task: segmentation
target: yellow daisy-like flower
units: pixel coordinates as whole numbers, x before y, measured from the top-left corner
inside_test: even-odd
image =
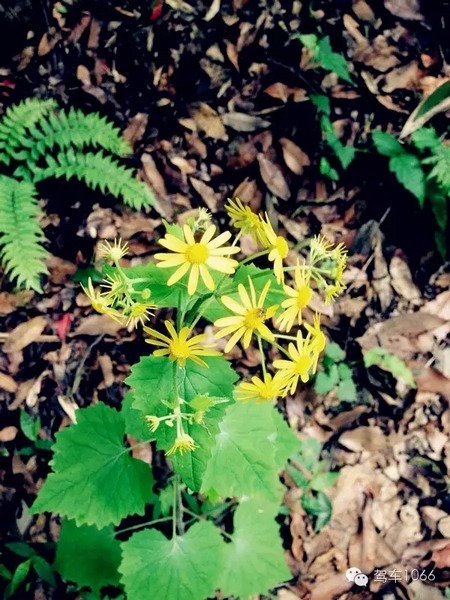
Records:
[[[103,295],[98,291],[94,289],[91,278],[89,278],[87,288],[81,285],[83,291],[89,299],[93,308],[97,312],[101,314],[107,314],[117,322],[122,322],[121,316],[119,312],[114,309],[110,306],[110,300],[107,295]]]
[[[279,372],[273,377],[268,373],[264,374],[264,380],[262,380],[258,377],[255,376],[251,378],[251,382],[243,382],[239,384],[236,390],[236,398],[241,401],[246,402],[253,401],[257,404],[259,404],[270,401],[274,401],[277,397],[282,397],[285,393],[286,382],[282,378]]]
[[[233,225],[244,233],[250,233],[256,243],[265,243],[265,236],[261,220],[258,215],[253,212],[250,207],[244,205],[238,197],[234,199],[228,199],[228,204],[225,205],[225,209]]]
[[[287,257],[289,250],[288,244],[285,238],[281,236],[277,236],[269,220],[267,213],[265,214],[265,220],[261,218],[264,234],[266,239],[265,246],[270,249],[268,257],[269,261],[274,262],[273,266],[277,281],[280,284],[284,282],[283,260]]]
[[[315,312],[313,323],[313,325],[305,323],[305,327],[309,333],[311,337],[311,346],[314,347],[314,358],[312,368],[314,373],[317,369],[317,365],[319,356],[325,348],[326,344],[326,338],[323,332],[320,327],[320,314]]]
[[[161,262],[156,267],[167,268],[179,267],[168,280],[167,285],[172,286],[189,272],[188,287],[188,295],[194,295],[197,289],[200,276],[208,289],[212,291],[216,288],[208,268],[226,274],[233,274],[238,265],[237,261],[227,257],[240,251],[239,247],[220,247],[231,238],[231,232],[224,232],[213,239],[216,229],[214,225],[209,226],[197,242],[189,225],[184,225],[183,230],[185,241],[181,240],[173,235],[168,233],[159,243],[172,252],[155,254],[155,258]]]
[[[164,454],[167,456],[171,456],[174,454],[178,453],[182,455],[187,452],[194,451],[197,447],[197,445],[192,437],[186,433],[182,433],[179,437],[177,437],[174,443],[170,449]]]
[[[317,349],[311,342],[310,336],[304,339],[301,331],[297,331],[297,342],[295,346],[291,341],[288,347],[288,353],[290,360],[283,359],[274,361],[273,366],[279,370],[280,376],[285,382],[286,388],[290,393],[294,393],[300,378],[303,383],[309,380],[310,373],[314,372],[313,366],[315,363],[316,354],[318,354]]]
[[[264,323],[274,315],[278,307],[276,304],[264,309],[265,300],[270,287],[271,282],[267,281],[258,300],[252,281],[249,276],[249,283],[250,295],[242,284],[238,284],[238,292],[242,305],[230,297],[224,295],[221,299],[222,303],[236,315],[222,318],[215,321],[214,325],[223,329],[215,334],[215,338],[221,338],[233,333],[225,347],[225,352],[229,352],[243,336],[243,344],[244,349],[248,348],[251,338],[254,333],[258,333],[265,339],[269,341],[274,341],[274,335]]]
[[[131,308],[124,316],[126,319],[126,326],[136,328],[139,322],[143,326],[147,320],[155,313],[150,312],[157,307],[152,305],[141,303],[135,303]]]
[[[171,361],[177,361],[180,366],[185,366],[187,360],[191,360],[204,367],[208,368],[208,364],[198,357],[201,356],[218,356],[222,353],[211,349],[215,345],[209,344],[202,345],[201,342],[208,337],[204,334],[195,336],[188,340],[191,330],[189,327],[183,327],[178,334],[170,321],[166,320],[165,325],[171,337],[170,338],[153,329],[148,327],[144,327],[144,331],[153,337],[145,340],[149,344],[162,347],[154,351],[154,356],[168,356]]]
[[[285,309],[278,319],[277,324],[281,330],[290,331],[296,320],[300,326],[302,322],[302,310],[306,308],[311,300],[313,294],[313,290],[310,286],[310,270],[304,265],[300,266],[298,261],[294,272],[295,288],[285,285],[283,286],[284,292],[290,297],[281,303],[281,307]]]
[[[119,239],[115,239],[113,245],[108,241],[104,241],[99,245],[98,252],[98,257],[106,259],[116,263],[120,260],[127,254],[129,250],[128,243],[124,243]]]

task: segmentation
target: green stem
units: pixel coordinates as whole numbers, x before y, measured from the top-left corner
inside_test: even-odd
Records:
[[[291,359],[291,357],[287,351],[280,345],[275,342],[272,342],[273,347],[274,346],[281,352],[290,359]]]
[[[266,368],[265,355],[263,351],[262,339],[260,335],[257,336],[259,350],[261,358],[261,364],[264,377],[264,379],[267,373]]]
[[[184,510],[183,504],[181,487],[180,482],[180,477],[178,473],[176,475],[177,501],[178,502],[177,525],[180,535],[184,535],[184,529],[183,514]]]
[[[265,249],[263,250],[258,252],[247,257],[247,258],[240,262],[240,265],[242,265],[246,264],[251,261],[255,259],[266,255],[269,254],[270,250],[271,249]]]
[[[297,341],[297,338],[293,336],[280,334],[274,334],[274,337],[277,338],[290,340]]]
[[[163,517],[165,518],[160,518],[151,520],[140,524],[121,529],[117,530],[114,535],[118,535],[126,532],[131,531],[145,527],[154,525],[155,524],[164,522],[169,521],[173,518],[171,517]]]
[[[177,486],[177,482],[176,480],[173,486],[173,497],[172,518],[172,538],[175,538],[177,534],[177,511],[178,497]]]

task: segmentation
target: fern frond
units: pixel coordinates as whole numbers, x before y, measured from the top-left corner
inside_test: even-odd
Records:
[[[105,118],[95,113],[85,114],[72,108],[68,113],[62,111],[48,115],[48,120],[44,119],[30,128],[28,138],[23,144],[23,148],[15,153],[13,157],[17,160],[37,162],[40,157],[56,149],[64,150],[71,147],[82,149],[89,146],[103,149],[118,156],[125,156],[131,154],[131,146],[122,137],[119,129]]]
[[[9,165],[18,149],[22,148],[28,141],[28,130],[40,122],[54,110],[58,106],[54,100],[43,100],[35,98],[30,98],[20,103],[9,107],[0,122],[0,162]]]
[[[18,285],[41,292],[40,275],[48,273],[44,260],[48,254],[41,244],[44,239],[44,235],[38,220],[40,211],[36,197],[37,193],[33,183],[18,181],[6,176],[0,176],[0,260],[10,278],[16,278]]]
[[[59,152],[55,157],[49,156],[44,157],[47,165],[43,167],[34,166],[31,170],[31,180],[35,183],[51,177],[71,179],[75,178],[86,183],[91,189],[99,189],[104,193],[109,193],[118,198],[122,198],[123,202],[137,210],[153,204],[153,197],[149,189],[145,184],[135,178],[132,170],[121,165],[113,158],[105,154],[101,151],[85,153],[75,151],[70,148],[65,151]],[[19,167],[14,174],[17,178],[26,176],[26,172]]]
[[[450,146],[441,145],[440,145],[434,149],[433,155],[423,160],[423,164],[428,164],[434,166],[428,176],[430,179],[434,179],[437,183],[448,196],[450,193]]]

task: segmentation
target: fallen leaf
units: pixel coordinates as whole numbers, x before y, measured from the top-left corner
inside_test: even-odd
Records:
[[[261,117],[251,115],[246,113],[236,112],[230,112],[222,115],[222,120],[225,125],[239,132],[250,132],[258,129],[270,127],[270,122],[261,118]]]
[[[288,168],[297,175],[301,175],[305,167],[311,165],[308,155],[292,141],[286,138],[280,138],[280,142],[283,152],[283,158]]]
[[[145,133],[148,123],[148,114],[138,112],[130,119],[128,124],[122,134],[125,140],[129,142],[131,146],[142,139]]]
[[[0,373],[0,389],[2,389],[10,393],[15,393],[18,387],[18,385],[16,381],[9,375],[5,373],[1,372]]]
[[[226,132],[224,124],[217,112],[205,103],[200,103],[198,110],[192,110],[192,117],[199,130],[203,131],[207,137],[218,140],[219,139],[224,141],[228,140],[228,136]]]
[[[386,9],[394,15],[402,19],[409,20],[423,20],[424,18],[423,14],[420,11],[420,4],[419,0],[385,0],[384,3]]]
[[[41,316],[37,316],[19,325],[10,333],[3,346],[4,352],[9,353],[17,352],[21,350],[38,339],[47,325],[47,321],[45,317]]]
[[[13,440],[14,440],[18,432],[18,428],[14,426],[8,426],[1,430],[0,431],[0,442],[4,442],[2,443],[9,442]]]
[[[192,185],[196,191],[201,197],[204,202],[210,211],[213,213],[217,212],[218,201],[218,197],[212,188],[202,181],[196,178],[190,177],[189,179]]]
[[[259,164],[261,177],[268,188],[274,195],[284,200],[290,199],[290,190],[280,168],[265,157],[263,153],[258,153],[257,158]]]
[[[91,315],[83,319],[81,323],[69,337],[79,336],[81,335],[96,336],[103,334],[115,336],[119,330],[123,328],[121,324],[116,322],[107,315],[99,315]]]

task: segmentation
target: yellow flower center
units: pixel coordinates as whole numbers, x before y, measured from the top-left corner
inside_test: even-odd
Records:
[[[134,317],[140,317],[146,315],[147,309],[146,305],[141,304],[137,304],[132,308],[131,312],[131,316]]]
[[[194,243],[187,248],[185,254],[186,260],[192,264],[201,264],[205,263],[209,256],[209,252],[208,248],[206,244],[198,243]]]
[[[245,315],[244,320],[244,326],[249,329],[256,329],[265,322],[266,312],[264,309],[256,308],[251,308],[253,309],[248,309]]]
[[[295,373],[300,376],[305,375],[311,367],[312,361],[309,355],[307,354],[301,354],[298,360],[295,361]]]
[[[296,299],[297,303],[297,307],[300,309],[307,307],[307,306],[311,300],[313,294],[312,289],[306,286],[301,286],[297,291],[297,297]]]
[[[276,397],[277,396],[277,392],[274,388],[274,386],[270,384],[266,384],[263,389],[262,387],[259,392],[260,397],[266,400],[270,400]]]
[[[277,236],[276,242],[274,246],[274,247],[281,258],[283,259],[287,257],[289,251],[289,247],[287,242],[283,237],[279,236]]]
[[[181,359],[182,360],[191,357],[191,351],[187,342],[177,339],[170,342],[169,347],[169,351],[171,356],[177,359]]]

